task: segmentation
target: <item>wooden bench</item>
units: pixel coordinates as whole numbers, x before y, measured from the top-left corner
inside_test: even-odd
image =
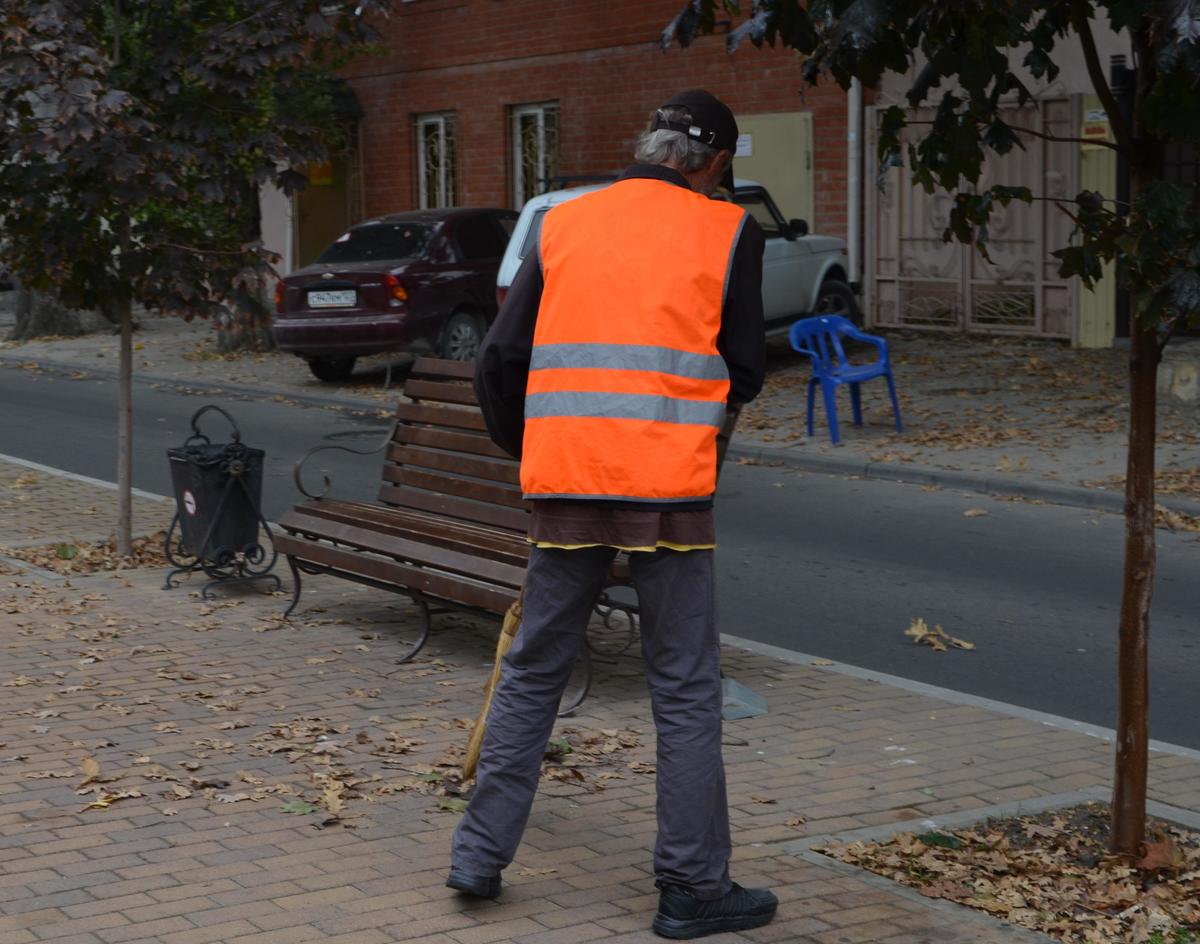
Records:
[[[432,613],[452,609],[502,616],[519,596],[530,552],[526,537],[530,510],[519,489],[519,463],[491,442],[471,383],[473,364],[424,358],[418,359],[402,391],[411,402],[400,402],[389,438],[379,449],[363,451],[341,446],[318,446],[296,463],[296,485],[308,498],[282,517],[274,545],[286,556],[294,577],[294,593],[285,618],[300,601],[302,574],[326,574],[410,596],[420,608],[422,623],[418,640],[396,661],[405,662],[416,656],[430,636]],[[377,503],[326,498],[330,483],[325,478],[325,490],[315,495],[303,486],[303,467],[314,454],[332,448],[365,456],[386,449],[382,480]],[[591,676],[587,645],[581,649],[583,679],[564,700],[563,711],[574,710],[586,695]],[[622,555],[614,564],[607,586],[628,585],[628,564]],[[602,598],[602,605],[625,610],[632,637],[632,610]]]

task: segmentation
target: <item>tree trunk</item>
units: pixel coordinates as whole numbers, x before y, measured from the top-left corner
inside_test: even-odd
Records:
[[[1130,414],[1125,495],[1126,539],[1124,578],[1119,633],[1118,707],[1112,815],[1112,852],[1135,857],[1144,841],[1148,768],[1148,649],[1151,601],[1155,569],[1155,462],[1157,373],[1160,354],[1158,333],[1154,324],[1146,324],[1135,316],[1130,357]]]
[[[36,292],[25,291],[18,287],[14,293],[14,309],[15,323],[7,339],[17,341],[56,336],[78,336],[112,328],[112,323],[100,313],[91,311],[68,309],[51,296]]]
[[[219,352],[226,353],[237,351],[267,351],[275,348],[271,331],[272,321],[274,280],[268,277],[268,271],[265,266],[261,270],[261,281],[256,284],[251,280],[228,299],[224,310],[216,319]],[[258,187],[251,179],[242,177],[233,183],[238,196],[234,205],[243,244],[261,242],[261,212]]]
[[[118,481],[117,556],[128,557],[132,552],[132,304],[130,299],[126,298],[117,303],[117,313],[120,330],[119,362],[118,451]]]

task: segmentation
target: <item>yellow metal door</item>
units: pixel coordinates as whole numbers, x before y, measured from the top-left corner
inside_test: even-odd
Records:
[[[813,225],[812,114],[807,112],[737,115],[740,137],[738,154],[732,163],[735,177],[755,180],[767,189],[786,218],[803,218]]]

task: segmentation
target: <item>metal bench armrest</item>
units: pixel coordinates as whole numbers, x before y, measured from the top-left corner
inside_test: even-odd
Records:
[[[323,472],[322,477],[324,488],[319,493],[315,494],[307,490],[303,484],[303,469],[308,460],[319,452],[330,450],[337,450],[356,455],[366,456],[376,454],[386,449],[394,436],[397,423],[394,422],[379,445],[369,449],[357,449],[337,444],[316,446],[304,454],[295,464],[293,471],[294,483],[301,494],[310,499],[319,500],[327,496],[332,486],[332,482],[329,476]]]

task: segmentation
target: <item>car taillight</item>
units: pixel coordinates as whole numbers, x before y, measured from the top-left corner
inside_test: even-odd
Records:
[[[285,287],[283,281],[277,281],[274,291],[274,301],[277,312],[284,312]]]
[[[497,287],[496,294],[497,307],[502,306],[505,300],[508,291],[508,287]]]
[[[400,301],[406,301],[409,295],[397,276],[390,274],[385,276],[384,282],[387,287],[391,298]]]

